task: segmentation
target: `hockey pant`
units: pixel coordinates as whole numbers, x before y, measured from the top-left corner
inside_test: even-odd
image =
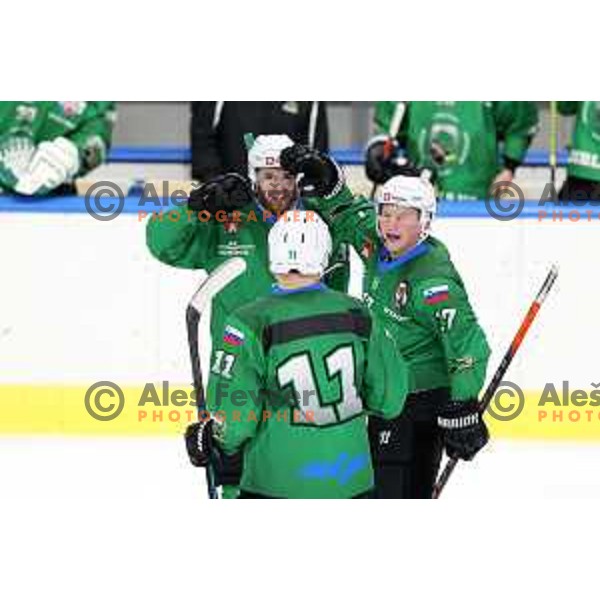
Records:
[[[375,476],[375,497],[380,499],[397,498],[431,498],[435,481],[439,470],[443,448],[442,435],[437,423],[438,408],[449,400],[449,390],[445,388],[414,392],[407,397],[405,406],[400,416],[390,421],[375,417],[369,418],[369,436]]]

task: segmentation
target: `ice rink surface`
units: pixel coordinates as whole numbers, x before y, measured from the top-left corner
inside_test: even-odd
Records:
[[[181,438],[0,438],[0,559],[4,567],[0,585],[0,597],[15,600],[39,598],[106,600],[197,598],[260,598],[264,600],[320,598],[368,599],[413,597],[470,600],[532,597],[585,600],[597,598],[595,546],[598,532],[595,515],[600,491],[600,445],[496,442],[482,452],[472,465],[459,465],[440,503],[409,502],[367,503],[244,503],[228,507],[220,503],[207,504],[203,472],[189,465]],[[468,556],[469,585],[464,584],[465,563],[460,556]],[[290,569],[296,577],[298,568],[303,575],[290,587]],[[339,577],[350,565],[358,565],[351,576]],[[394,575],[373,578],[376,571]],[[322,557],[327,557],[327,569],[322,569]],[[472,586],[474,576],[484,580]]]
[[[62,499],[68,502],[87,499],[145,503],[149,501],[164,505],[190,505],[206,499],[203,471],[192,467],[188,462],[182,438],[120,438],[0,437],[0,475],[3,499],[16,501],[31,498],[58,503]],[[444,492],[443,499],[540,499],[600,499],[600,444],[503,441],[494,441],[471,463],[460,464]]]

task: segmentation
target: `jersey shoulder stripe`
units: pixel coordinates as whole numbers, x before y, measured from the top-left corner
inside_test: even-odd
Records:
[[[310,337],[331,334],[351,333],[363,338],[369,338],[371,326],[371,318],[361,309],[351,309],[345,312],[327,313],[272,323],[263,329],[263,346],[266,353],[275,345]]]

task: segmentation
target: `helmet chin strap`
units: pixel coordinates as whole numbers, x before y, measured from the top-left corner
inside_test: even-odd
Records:
[[[419,243],[424,241],[430,236],[431,232],[431,228],[432,220],[431,216],[429,216],[421,220],[421,232],[419,236]]]

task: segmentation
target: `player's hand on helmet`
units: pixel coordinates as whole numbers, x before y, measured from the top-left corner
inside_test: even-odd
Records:
[[[243,451],[232,454],[226,454],[219,445],[219,423],[212,419],[207,420],[193,423],[188,426],[184,435],[188,455],[193,466],[198,467],[206,467],[210,464],[214,474],[216,485],[223,485],[238,486],[240,481],[243,465]]]
[[[58,137],[51,141],[44,141],[40,143],[32,157],[26,172],[21,175],[15,187],[15,191],[24,195],[44,194],[62,185],[69,183],[77,173],[80,167],[79,151],[76,145],[65,137]]]
[[[464,460],[472,460],[477,453],[486,445],[489,439],[488,431],[481,414],[477,399],[465,401],[449,401],[440,411],[438,415],[438,425],[442,429],[445,448],[449,457]]]
[[[213,215],[220,210],[229,213],[235,210],[240,210],[252,202],[254,198],[251,185],[248,179],[237,173],[229,173],[224,175],[218,176],[210,180],[191,192],[188,202],[188,207],[192,210],[197,212],[206,211]]]
[[[302,175],[299,183],[302,195],[308,196],[327,197],[334,195],[339,192],[344,182],[342,174],[336,162],[329,156],[316,150],[300,144],[285,148],[281,153],[280,162],[282,168],[295,175]]]

